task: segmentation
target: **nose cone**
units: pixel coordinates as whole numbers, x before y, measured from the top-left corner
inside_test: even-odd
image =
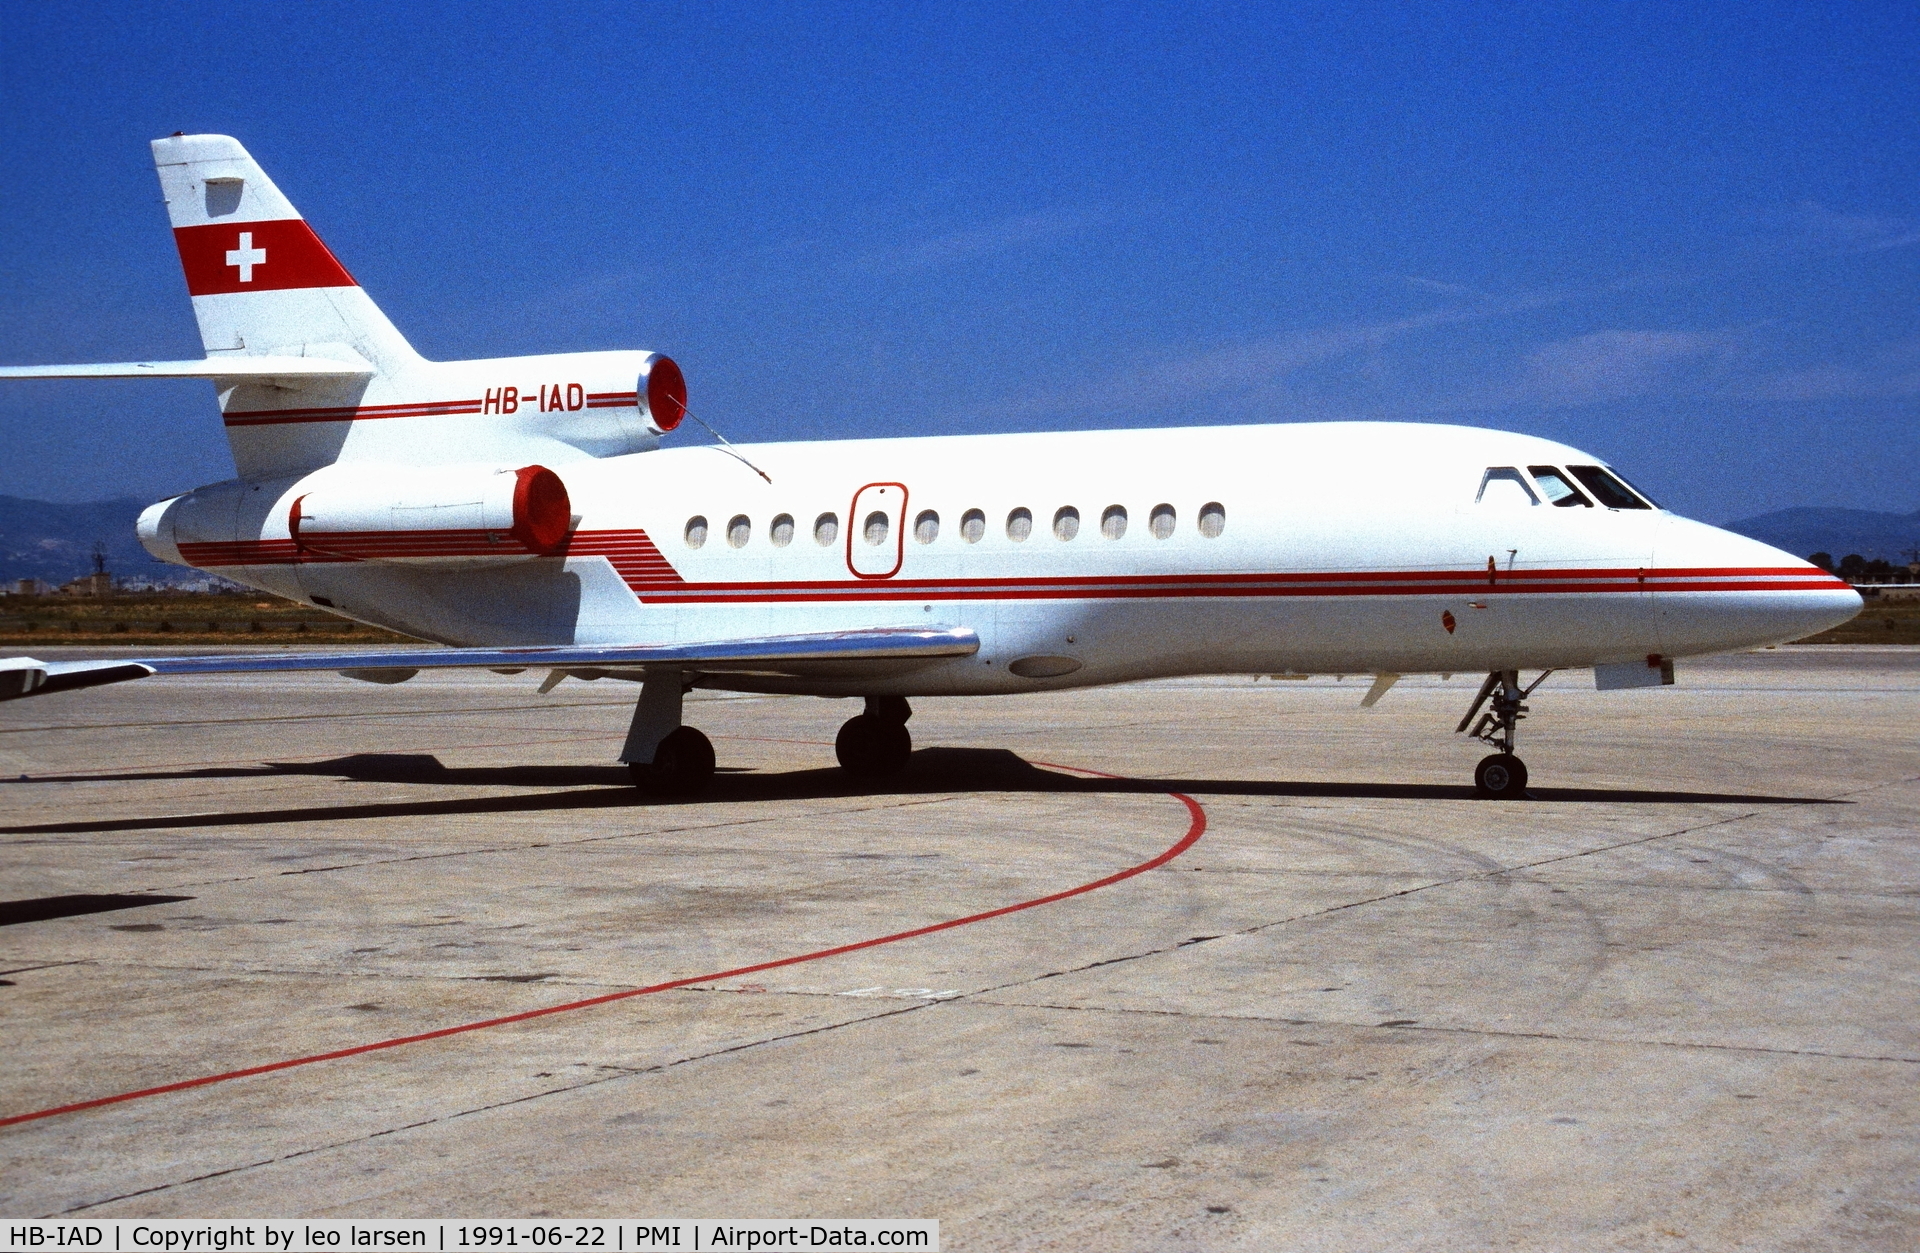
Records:
[[[1798,640],[1846,622],[1860,611],[1863,599],[1848,584],[1807,561],[1749,538],[1683,518],[1668,517],[1659,532],[1648,584],[1654,598],[1657,635],[1664,654],[1677,657],[1725,652]]]

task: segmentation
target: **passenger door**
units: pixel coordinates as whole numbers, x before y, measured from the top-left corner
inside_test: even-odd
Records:
[[[903,483],[870,483],[855,492],[849,513],[846,534],[847,563],[851,573],[862,579],[887,579],[897,573],[903,563],[905,533],[907,489]]]

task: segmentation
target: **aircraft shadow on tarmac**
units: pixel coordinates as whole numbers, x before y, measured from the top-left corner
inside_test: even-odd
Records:
[[[0,826],[0,835],[75,833],[493,813],[580,810],[637,806],[738,804],[864,796],[1004,792],[1221,795],[1431,801],[1474,800],[1471,787],[1447,785],[1161,778],[1087,778],[1039,768],[1006,749],[933,748],[916,751],[902,775],[877,783],[863,783],[832,767],[779,773],[722,769],[706,792],[692,799],[656,799],[635,791],[624,766],[522,766],[450,768],[427,754],[358,754],[322,762],[0,781],[4,784],[323,776],[351,781],[467,787],[567,788],[518,796],[483,796],[414,801],[394,801]],[[1851,803],[1822,797],[1613,788],[1535,787],[1529,791],[1534,801],[1599,803],[1816,805]]]

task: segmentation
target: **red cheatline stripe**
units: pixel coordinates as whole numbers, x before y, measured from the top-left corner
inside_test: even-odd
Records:
[[[627,407],[637,405],[639,396],[637,392],[588,393],[586,399],[586,408]]]
[[[1842,582],[1810,569],[1733,568],[1720,570],[1552,568],[1504,573],[1490,584],[1483,571],[1467,570],[1331,571],[1003,577],[972,579],[893,579],[887,586],[906,589],[974,586],[1051,588],[1072,587],[1103,588],[1119,585],[1157,586],[1175,583],[1220,586],[1283,583],[1293,586],[1341,585],[1336,590],[1364,590],[1370,584],[1443,583],[1448,591],[1496,590],[1521,585],[1529,589],[1546,582],[1577,585],[1654,583],[1663,578],[1779,578],[1840,588]],[[701,585],[739,591],[767,589],[794,590],[814,588],[827,589],[855,586],[846,580],[734,582]],[[581,541],[620,534],[616,531],[577,534],[571,553],[588,554]]]
[[[351,406],[296,410],[235,411],[222,415],[226,426],[238,426],[347,421],[482,413],[483,403],[480,399],[377,406]]]
[[[1003,585],[971,585],[910,589],[850,584],[821,588],[734,592],[725,584],[685,584],[675,580],[633,579],[628,585],[645,599],[655,603],[745,603],[944,600],[1092,600],[1178,598],[1476,597],[1480,598],[1552,595],[1644,595],[1650,588],[1632,584],[1546,584],[1527,587],[1477,588],[1443,584],[1357,587],[1195,586],[1172,583],[1156,586],[1009,588]],[[1660,592],[1761,592],[1834,590],[1829,583],[1810,580],[1798,583],[1729,581],[1662,584]]]
[[[1381,571],[1032,577],[943,580],[892,580],[882,584],[823,580],[776,582],[753,581],[690,583],[684,580],[642,531],[579,532],[570,540],[566,556],[606,556],[630,588],[651,600],[722,604],[804,600],[884,601],[922,599],[1122,599],[1190,597],[1417,596],[1548,594],[1636,594],[1648,592],[1728,592],[1835,590],[1846,585],[1829,576],[1797,568],[1562,569],[1503,572],[1489,585],[1482,571]],[[286,540],[181,546],[183,556],[194,565],[278,564],[302,560],[352,560],[356,555],[427,558],[499,553],[501,546],[445,532],[394,533],[390,542],[366,532],[365,546],[334,543],[334,552],[297,554]]]
[[[1084,895],[1166,865],[1192,847],[1204,834],[1208,823],[1203,807],[1189,795],[1171,791],[1166,794],[1185,805],[1191,822],[1184,836],[1153,858],[1097,880],[1045,896],[935,924],[816,951],[435,1030],[137,1090],[0,1118],[0,1128],[207,1086],[514,1024],[662,992],[811,962],[958,928]],[[1125,778],[1100,771],[1035,761],[1034,765],[1105,779]]]
[[[1023,601],[1206,598],[1284,598],[1587,595],[1619,596],[1649,593],[1705,593],[1834,591],[1837,585],[1828,580],[1700,580],[1639,583],[1573,582],[1491,587],[1444,583],[1298,586],[1286,581],[1221,585],[1174,577],[1152,582],[1089,585],[1080,580],[971,580],[931,586],[924,583],[819,583],[773,584],[685,583],[664,559],[643,555],[625,560],[618,554],[573,551],[570,556],[608,556],[630,589],[652,603],[729,604],[868,602],[927,600]],[[502,540],[345,542],[321,535],[300,551],[287,541],[224,545],[182,543],[182,557],[197,568],[528,555],[523,546]]]
[[[393,413],[400,414],[423,410],[459,408],[469,406],[480,407],[483,402],[476,398],[461,400],[426,401],[364,406],[334,406],[299,409],[292,408],[255,411],[233,411],[227,416],[317,417],[360,414],[377,415]]]
[[[421,402],[372,406],[343,406],[301,409],[234,411],[222,415],[226,426],[235,426],[350,421],[484,413],[484,400],[476,399]],[[631,407],[637,404],[637,393],[590,394],[587,398],[585,408]],[[531,413],[536,403],[534,391],[522,393],[521,402]]]
[[[1093,583],[1080,579],[971,580],[940,584],[918,581],[871,584],[812,582],[785,584],[747,583],[687,583],[658,555],[572,550],[570,556],[607,556],[632,591],[655,603],[737,604],[795,602],[950,600],[1008,601],[1082,599],[1260,598],[1566,595],[1630,595],[1650,592],[1699,593],[1830,591],[1840,586],[1826,579],[1769,580],[1741,579],[1631,582],[1569,582],[1478,586],[1450,582],[1347,585],[1298,585],[1285,576],[1268,576],[1264,582],[1212,583],[1181,576]],[[527,555],[523,546],[481,539],[410,542],[402,538],[352,543],[321,536],[301,551],[287,541],[223,544],[181,544],[182,557],[196,567],[228,567],[379,560]]]

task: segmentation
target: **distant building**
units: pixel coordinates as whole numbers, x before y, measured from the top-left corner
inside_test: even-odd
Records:
[[[62,594],[103,598],[112,596],[114,591],[113,579],[106,567],[107,550],[104,542],[96,541],[92,553],[93,573],[70,581],[61,588]]]
[[[112,576],[104,572],[98,572],[72,580],[60,587],[59,591],[61,595],[109,598],[114,592]]]

